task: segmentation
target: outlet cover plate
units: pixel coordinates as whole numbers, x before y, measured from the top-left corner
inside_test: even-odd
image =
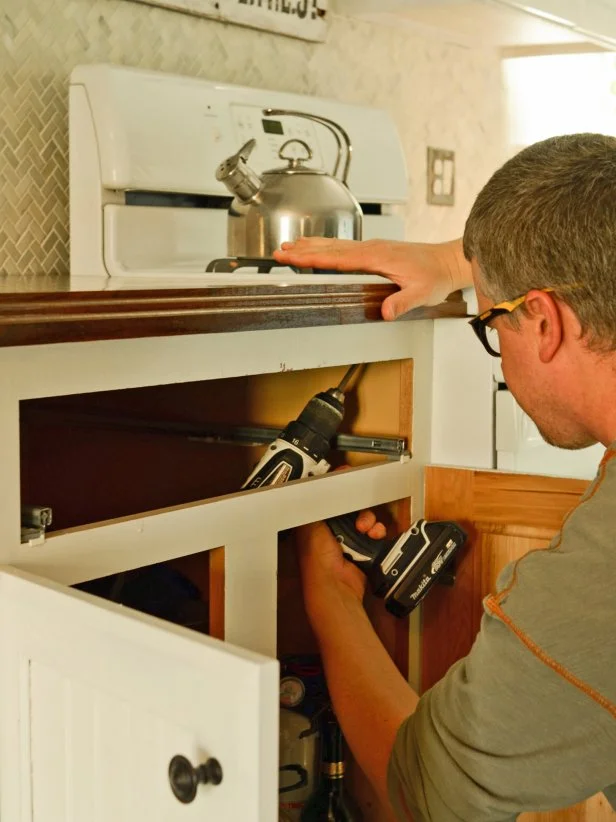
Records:
[[[455,202],[455,152],[450,150],[427,147],[427,204],[453,206]]]

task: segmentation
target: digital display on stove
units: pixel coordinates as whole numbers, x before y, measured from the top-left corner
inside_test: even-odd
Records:
[[[279,121],[268,119],[263,119],[262,122],[264,131],[269,134],[274,134],[283,135],[284,133],[282,123]]]

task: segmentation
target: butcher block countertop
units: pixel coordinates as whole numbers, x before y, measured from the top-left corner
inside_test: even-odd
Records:
[[[156,288],[146,284],[111,290],[107,287],[77,291],[67,275],[0,275],[0,347],[113,339],[355,324],[380,321],[382,300],[398,289],[393,284],[336,282],[311,285],[253,285],[221,287],[179,287],[172,281],[158,283]],[[439,306],[417,308],[404,316],[403,321],[447,317],[462,317],[467,314],[462,292],[455,292]]]

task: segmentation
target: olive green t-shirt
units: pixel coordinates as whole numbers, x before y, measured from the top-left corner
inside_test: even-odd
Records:
[[[567,807],[601,791],[616,809],[616,442],[605,453],[598,474],[547,549],[532,551],[504,569],[497,583],[497,594],[485,598],[481,629],[469,655],[452,666],[444,678],[422,696],[416,710],[400,727],[388,768],[389,796],[400,819],[424,822],[512,822],[522,811],[537,811]]]

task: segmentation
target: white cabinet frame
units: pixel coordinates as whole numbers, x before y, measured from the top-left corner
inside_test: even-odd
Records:
[[[277,532],[349,510],[413,496],[415,516],[423,508],[422,467],[429,459],[432,370],[432,321],[412,321],[358,325],[72,343],[0,349],[0,501],[0,562],[65,584],[69,584],[225,545],[225,638],[241,647],[276,656],[276,594]],[[414,358],[414,394],[413,459],[360,468],[279,488],[237,494],[59,532],[39,546],[20,545],[19,404],[21,400],[351,364],[396,360]]]

